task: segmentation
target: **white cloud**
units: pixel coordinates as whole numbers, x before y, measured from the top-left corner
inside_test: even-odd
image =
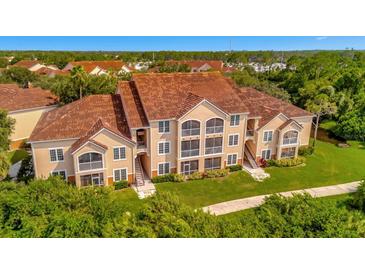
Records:
[[[328,38],[327,36],[323,36],[321,37],[317,37],[314,39],[319,40],[324,40]]]

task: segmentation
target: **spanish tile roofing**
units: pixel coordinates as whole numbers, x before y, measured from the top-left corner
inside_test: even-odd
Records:
[[[225,77],[220,72],[211,72],[209,73],[158,73],[136,74],[133,77],[137,89],[148,120],[170,119],[179,117],[191,104],[188,100],[198,100],[190,94],[204,98],[227,113],[243,113],[249,111],[238,95],[237,89],[231,80]]]
[[[39,61],[35,60],[22,60],[18,62],[13,65],[14,66],[27,68],[28,69],[34,66],[35,65],[40,63]]]
[[[112,70],[116,71],[121,69],[122,68],[124,64],[122,61],[118,60],[107,60],[105,61],[80,61],[70,62],[69,65],[70,63],[73,67],[78,66],[82,66],[85,71],[85,72],[89,73],[97,67],[98,67],[105,70]]]
[[[147,119],[137,90],[133,81],[120,81],[118,91],[120,92],[123,105],[126,115],[127,120],[130,128],[137,128],[150,126]]]
[[[44,113],[35,128],[29,140],[31,141],[52,140],[79,138],[83,137],[95,125],[98,120],[102,120],[103,126],[125,137],[130,139],[131,135],[127,123],[121,100],[120,95],[91,95],[57,109]]]
[[[0,84],[0,108],[5,109],[9,111],[13,111],[29,109],[54,105],[58,103],[57,97],[52,94],[49,90],[44,90],[40,88],[30,88],[26,89],[20,88],[15,84]]]
[[[218,71],[222,70],[223,68],[223,62],[219,60],[184,60],[180,61],[176,60],[169,60],[165,62],[165,63],[169,65],[179,64],[184,65],[182,64],[187,65],[192,68],[199,68],[206,64],[210,66],[213,70]]]
[[[272,119],[280,113],[283,114],[289,118],[307,116],[313,116],[313,114],[289,103],[271,96],[263,92],[257,91],[256,89],[247,87],[245,88],[239,88],[238,93],[239,97],[243,100],[248,107],[250,112],[249,117],[261,117],[259,124],[259,128],[266,124]]]

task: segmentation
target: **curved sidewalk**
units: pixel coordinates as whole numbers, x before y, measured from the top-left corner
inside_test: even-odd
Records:
[[[208,206],[203,208],[203,211],[208,212],[214,215],[222,215],[251,208],[260,206],[264,201],[264,199],[273,194],[266,194],[268,195],[263,195],[251,197],[229,201],[216,204]],[[356,181],[349,183],[329,186],[299,190],[276,193],[286,197],[290,197],[294,194],[308,192],[313,198],[331,196],[355,192],[361,181]]]

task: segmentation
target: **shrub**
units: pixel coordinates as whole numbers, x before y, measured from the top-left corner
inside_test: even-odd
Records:
[[[228,168],[230,172],[234,172],[237,171],[242,170],[242,165],[238,164],[230,166]]]
[[[263,158],[260,158],[259,162],[259,166],[262,167],[268,167],[269,166],[269,162],[267,162],[271,160],[268,160],[268,161]]]
[[[214,170],[209,170],[205,172],[205,176],[208,178],[210,178],[223,177],[228,175],[228,170],[226,169],[218,169]]]
[[[114,183],[115,190],[123,189],[128,187],[128,181],[124,180],[120,180],[122,181],[118,181]]]
[[[188,179],[189,180],[196,180],[203,179],[204,175],[203,173],[199,172],[195,172],[191,174],[187,177]]]
[[[290,167],[297,166],[304,163],[305,162],[305,158],[303,157],[298,157],[296,158],[288,158],[277,160],[268,160],[267,162],[270,166],[283,167]]]
[[[303,156],[308,156],[313,154],[314,150],[313,146],[303,146],[301,147],[300,147],[298,151],[298,155]]]
[[[156,183],[171,182],[181,182],[185,181],[184,175],[178,174],[172,173],[174,174],[168,174],[157,176],[152,178],[152,183]]]
[[[362,211],[365,212],[365,181],[363,180],[357,189],[357,191],[352,194],[351,197],[350,204],[352,207]]]

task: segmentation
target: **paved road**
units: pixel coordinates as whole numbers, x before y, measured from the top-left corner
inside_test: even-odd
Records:
[[[261,195],[259,196],[240,199],[224,202],[208,206],[203,208],[204,211],[210,213],[214,215],[221,215],[243,210],[259,206],[264,202],[265,197],[271,196],[269,195]],[[355,192],[357,188],[361,181],[359,181],[349,183],[322,187],[291,191],[276,193],[286,197],[289,197],[296,193],[302,193],[307,192],[313,197],[321,197],[330,196],[348,193]]]

